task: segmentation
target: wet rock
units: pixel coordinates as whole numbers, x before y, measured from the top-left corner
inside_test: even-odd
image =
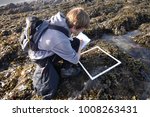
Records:
[[[16,5],[12,3],[9,4],[4,7],[4,9],[12,9],[17,8],[17,5]]]
[[[30,5],[24,5],[26,6],[22,6],[22,7],[18,9],[18,12],[26,12],[34,10],[31,8],[33,7],[28,6]]]
[[[23,12],[33,11],[33,9],[29,6],[21,6],[20,8],[8,10],[7,13],[8,14],[13,14]]]
[[[112,30],[112,32],[116,35],[125,34],[127,30],[128,31],[136,28],[143,22],[147,22],[149,21],[148,14],[147,15],[143,12],[138,10],[137,7],[136,7],[132,5],[128,5],[126,6],[121,8],[116,16],[111,19],[107,21],[101,23],[104,25],[104,26],[106,30]]]
[[[21,33],[23,28],[21,27],[17,27],[17,29],[16,27],[14,31],[17,33]]]
[[[1,36],[7,36],[11,35],[12,32],[9,30],[4,30],[1,32]]]
[[[143,46],[144,47],[150,48],[150,32],[149,34],[150,28],[150,23],[146,23],[142,24],[139,28],[139,29],[141,32],[141,34],[136,36],[137,37],[132,38],[135,42]]]

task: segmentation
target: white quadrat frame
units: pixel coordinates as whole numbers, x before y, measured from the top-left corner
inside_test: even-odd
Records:
[[[88,50],[81,53],[81,56],[84,54],[89,52],[95,49],[98,49],[113,59],[117,62],[117,63],[103,71],[98,74],[94,76],[91,75],[80,61],[79,62],[79,63],[84,70],[90,78],[92,80],[93,80],[104,74],[114,68],[120,64],[121,64],[121,61],[120,61],[105,51],[98,46],[96,46]]]

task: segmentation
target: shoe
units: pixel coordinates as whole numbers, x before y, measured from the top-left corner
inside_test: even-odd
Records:
[[[79,75],[81,71],[81,68],[79,67],[71,67],[67,68],[62,68],[61,71],[61,77],[64,78],[74,77]]]

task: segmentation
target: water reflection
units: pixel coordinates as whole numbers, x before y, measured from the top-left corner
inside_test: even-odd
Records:
[[[142,47],[138,44],[134,42],[133,42],[131,38],[132,38],[140,34],[141,33],[137,30],[136,30],[134,31],[133,31],[121,36],[108,35],[104,34],[102,38],[103,39],[110,41],[111,41],[121,49],[125,52],[127,53],[136,59],[139,59],[145,63],[149,63],[148,64],[150,68],[150,50],[146,48]]]

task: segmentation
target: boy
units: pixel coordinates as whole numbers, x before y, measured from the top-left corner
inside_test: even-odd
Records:
[[[59,77],[70,77],[73,76],[78,75],[80,70],[77,68],[70,67],[71,65],[69,64],[76,64],[79,62],[81,49],[80,47],[82,43],[79,39],[75,38],[68,37],[64,34],[58,30],[48,29],[41,37],[38,43],[38,47],[39,51],[33,51],[29,50],[28,55],[29,53],[29,57],[33,60],[36,60],[37,66],[35,72],[33,76],[33,85],[38,95],[44,96],[43,97],[43,99],[50,99],[55,95],[58,85],[59,81]],[[88,27],[90,22],[90,19],[88,15],[84,10],[84,9],[79,7],[71,10],[67,13],[66,17],[61,13],[59,12],[55,15],[50,18],[49,23],[55,25],[63,27],[68,30],[69,34],[77,35],[78,34]],[[59,58],[63,59],[64,61],[63,65],[61,69],[61,76],[59,76],[59,75],[56,70],[55,65],[58,61]]]

